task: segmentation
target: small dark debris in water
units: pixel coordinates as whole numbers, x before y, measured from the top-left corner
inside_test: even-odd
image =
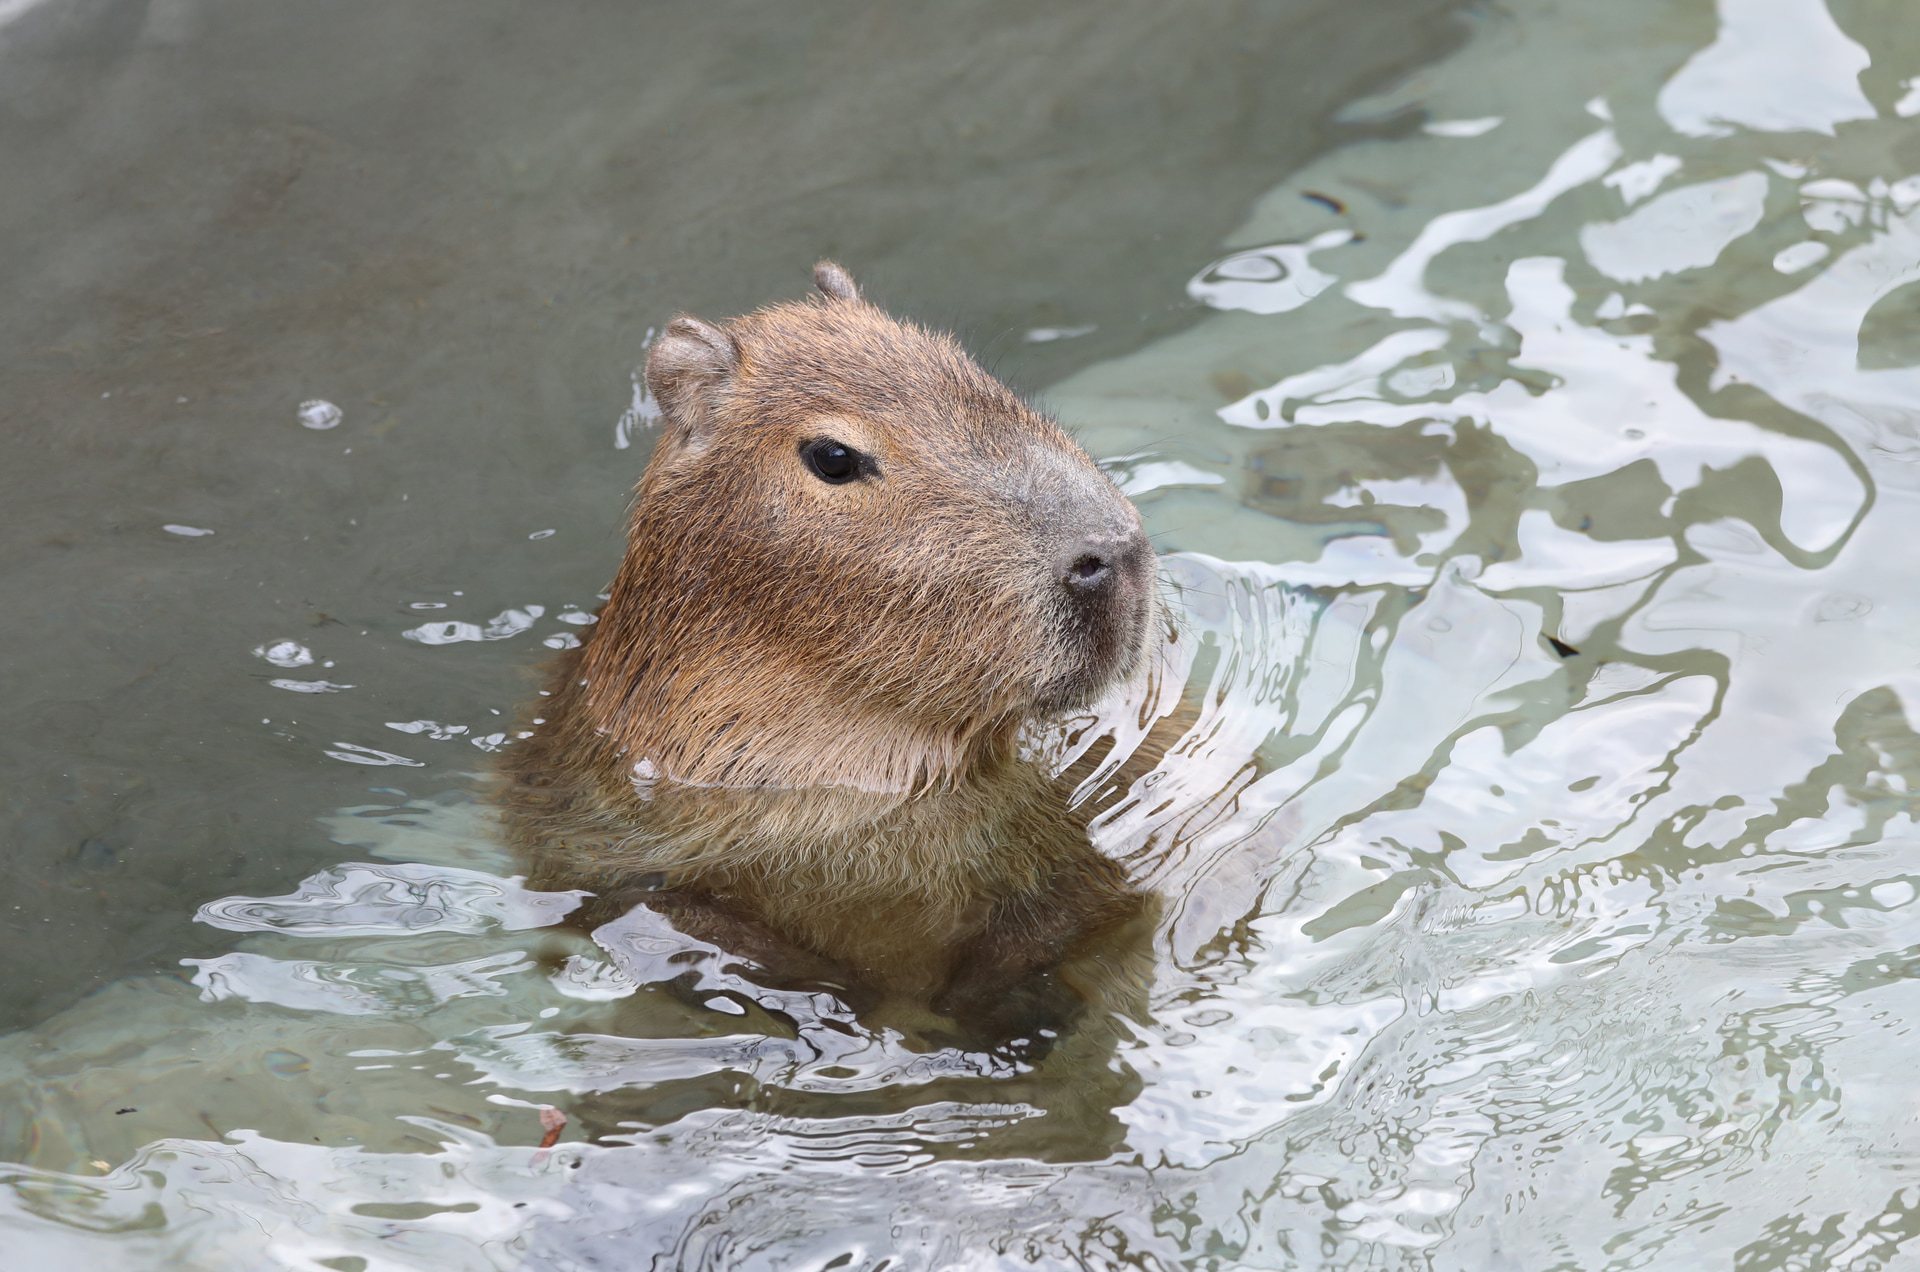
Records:
[[[1317,203],[1325,207],[1337,215],[1344,215],[1347,211],[1346,205],[1340,200],[1332,196],[1317,191],[1309,190],[1303,192],[1303,197],[1309,201]]]
[[[98,837],[92,837],[83,841],[76,855],[77,863],[86,869],[104,869],[117,864],[118,852],[111,844]]]
[[[1556,654],[1564,659],[1576,656],[1581,652],[1573,646],[1551,635],[1546,635],[1546,639]]]
[[[116,1109],[115,1111],[116,1115],[122,1115],[134,1113],[138,1111],[136,1107],[129,1106]]]
[[[1210,374],[1209,379],[1213,387],[1226,401],[1233,402],[1249,396],[1259,387],[1253,379],[1243,371],[1236,369],[1218,369]]]

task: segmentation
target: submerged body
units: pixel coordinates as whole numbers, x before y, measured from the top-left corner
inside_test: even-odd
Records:
[[[1017,1027],[1005,1010],[1054,969],[1142,912],[1143,900],[1118,866],[1094,851],[1064,783],[1018,752],[1018,735],[1037,720],[1083,705],[1141,670],[1146,651],[1163,638],[1151,553],[1134,508],[1074,442],[971,361],[951,338],[897,321],[865,301],[838,266],[821,265],[812,299],[770,307],[721,327],[679,317],[651,353],[647,380],[662,409],[662,439],[639,485],[622,566],[585,647],[567,654],[525,743],[512,754],[506,800],[537,885],[591,889],[590,924],[647,903],[685,930],[748,957],[772,974],[826,982],[847,992],[913,996],[1000,1034]]]

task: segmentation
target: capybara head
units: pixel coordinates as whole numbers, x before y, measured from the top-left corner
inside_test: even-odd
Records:
[[[1158,627],[1154,556],[1134,507],[1073,440],[973,362],[952,338],[893,318],[863,298],[844,269],[824,262],[814,270],[818,294],[718,325],[678,316],[653,346],[645,375],[662,413],[660,440],[638,488],[624,562],[580,666],[597,727],[644,776],[729,785],[838,785],[901,792],[952,779],[1008,747],[1022,722],[1085,702],[1134,670]]]

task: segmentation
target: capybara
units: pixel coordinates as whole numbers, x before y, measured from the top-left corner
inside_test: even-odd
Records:
[[[658,445],[637,487],[621,566],[584,646],[568,653],[507,767],[507,805],[537,886],[591,889],[590,923],[641,904],[776,975],[821,981],[849,993],[915,998],[969,1027],[1004,1036],[1034,1029],[1091,943],[1143,914],[1143,899],[1119,866],[1093,849],[1066,780],[1022,752],[1030,730],[1135,676],[1167,636],[1153,553],[1134,507],[1077,443],[972,360],[952,337],[894,318],[864,298],[845,269],[825,261],[813,271],[818,293],[717,325],[677,316],[650,350],[645,379],[660,409]]]

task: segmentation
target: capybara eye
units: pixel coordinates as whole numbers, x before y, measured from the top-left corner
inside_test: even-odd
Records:
[[[800,447],[803,461],[815,476],[831,484],[844,484],[860,476],[864,467],[860,453],[841,443],[828,439],[816,439],[805,443]]]

